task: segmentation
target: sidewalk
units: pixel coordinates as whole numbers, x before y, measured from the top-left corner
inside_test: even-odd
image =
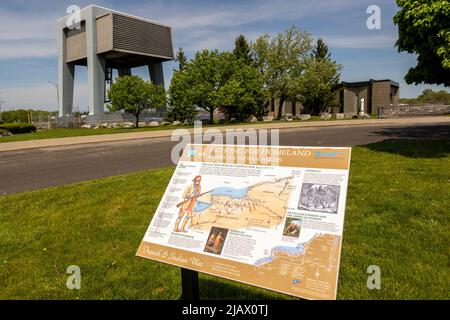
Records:
[[[245,130],[254,129],[295,129],[334,126],[374,125],[412,125],[441,124],[448,123],[450,126],[450,117],[442,116],[429,116],[427,117],[401,118],[391,119],[338,120],[319,121],[307,122],[299,122],[267,123],[251,125],[252,124],[239,126],[240,125],[209,127],[203,129],[203,131],[212,128],[217,129],[223,132],[228,129],[234,130],[239,129]],[[85,144],[105,142],[111,142],[141,139],[168,137],[172,134],[173,130],[158,130],[156,131],[144,131],[132,133],[123,133],[61,138],[33,140],[13,142],[0,143],[0,152],[37,148],[65,146],[81,144]],[[194,128],[187,129],[192,135]]]

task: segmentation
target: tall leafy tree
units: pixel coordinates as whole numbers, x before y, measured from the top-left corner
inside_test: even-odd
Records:
[[[237,58],[238,59],[244,62],[245,64],[250,65],[254,62],[253,61],[251,53],[251,48],[249,43],[245,37],[245,36],[241,34],[236,38],[235,43],[235,49],[234,47],[233,53]]]
[[[231,72],[227,65],[227,61],[221,58],[220,53],[216,50],[212,51],[206,50],[196,53],[194,58],[190,62],[185,70],[176,74],[169,90],[170,96],[170,101],[175,102],[172,107],[179,109],[172,111],[180,113],[182,109],[189,112],[198,108],[207,111],[210,115],[210,122],[213,122],[214,111],[221,105],[219,97],[219,93],[228,79]]]
[[[188,61],[182,47],[179,47],[177,51],[175,60],[178,62],[178,70],[182,71],[186,68]]]
[[[337,106],[336,91],[338,89],[340,80],[340,71],[342,70],[342,66],[331,60],[331,55],[325,42],[319,38],[316,43],[311,55],[306,61],[305,66],[305,71],[303,74],[303,88],[301,96],[301,99],[305,112],[317,115],[327,110],[328,108]]]
[[[169,104],[168,111],[166,115],[166,119],[173,121],[177,120],[178,121],[193,120],[197,114],[196,108],[192,99],[192,95],[189,92],[191,88],[191,78],[186,71],[188,68],[189,62],[185,55],[183,48],[180,47],[177,52],[176,56],[176,60],[179,64],[178,69],[175,69],[168,92],[169,100]]]
[[[228,117],[233,117],[243,120],[250,115],[257,113],[258,106],[258,102],[257,98],[260,93],[262,87],[259,74],[253,66],[246,65],[243,61],[239,59],[231,52],[224,52],[204,50],[196,53],[194,58],[189,62],[186,68],[183,72],[178,71],[174,74],[169,91],[169,99],[171,102],[171,115],[188,118],[194,116],[197,109],[202,109],[208,112],[210,116],[210,122],[213,122],[214,112],[219,109],[225,113]]]
[[[193,83],[192,78],[186,70],[189,67],[186,65],[185,69],[181,70],[177,70],[174,72],[168,92],[169,98],[169,105],[168,112],[166,118],[172,121],[178,120],[177,121],[193,120],[198,113],[195,106],[193,96],[191,92],[192,85]]]
[[[339,87],[340,77],[339,73],[342,67],[329,59],[324,60],[310,57],[306,62],[305,71],[303,75],[303,90],[300,98],[306,113],[317,115],[331,107],[336,107],[338,103],[336,96],[336,91]]]
[[[312,56],[317,60],[329,60],[331,55],[326,44],[323,40],[324,39],[319,38],[317,41],[312,53]]]
[[[394,23],[398,25],[398,39],[396,43],[398,50],[417,54],[417,65],[409,70],[405,76],[405,79],[408,84],[419,84],[421,83],[450,85],[450,2],[446,0],[397,0],[397,5],[401,8],[394,17]]]
[[[197,52],[189,67],[189,73],[192,86],[189,91],[194,105],[208,112],[210,116],[210,122],[213,123],[214,112],[223,104],[222,97],[222,91],[224,86],[230,77],[233,71],[230,66],[231,60],[226,58],[224,53],[220,53],[216,50],[212,51],[204,50],[200,52]]]
[[[136,119],[136,127],[139,127],[139,116],[143,111],[151,108],[160,109],[164,107],[166,103],[166,99],[164,87],[151,82],[147,82],[138,76],[132,75],[134,76],[124,76],[120,77],[112,84],[108,93],[108,97],[111,102],[108,106],[108,109],[112,112],[123,110],[134,115]]]
[[[282,117],[282,105],[288,98],[301,94],[303,81],[302,77],[305,67],[305,62],[312,49],[312,39],[310,34],[294,26],[290,28],[274,37],[266,35],[259,37],[253,45],[253,49],[255,60],[255,65],[263,78],[266,97],[266,102],[279,97],[278,119]]]
[[[221,92],[222,96],[221,100],[222,104],[221,110],[224,112],[228,119],[234,118],[240,121],[246,121],[250,116],[254,116],[258,117],[263,115],[265,111],[261,102],[262,100],[262,79],[255,68],[244,63],[242,60],[237,59],[231,64],[234,70]]]

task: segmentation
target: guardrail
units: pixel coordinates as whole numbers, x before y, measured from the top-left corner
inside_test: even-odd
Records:
[[[378,107],[378,118],[394,117],[405,116],[433,115],[439,115],[450,114],[450,105],[438,105],[426,104],[428,105],[423,105],[391,106],[382,106]]]

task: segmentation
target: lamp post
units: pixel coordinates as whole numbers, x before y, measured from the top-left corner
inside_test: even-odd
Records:
[[[59,90],[58,83],[51,81],[48,80],[47,82],[52,85],[56,88],[57,98],[57,106],[59,109]]]
[[[0,124],[2,121],[2,104],[6,102],[7,101],[2,100],[2,94],[0,91]]]

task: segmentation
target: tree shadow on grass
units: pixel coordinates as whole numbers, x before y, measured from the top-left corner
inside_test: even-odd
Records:
[[[450,155],[450,138],[446,139],[432,139],[428,140],[422,139],[391,139],[362,146],[362,147],[373,151],[390,153],[404,156],[410,158],[443,158]]]
[[[441,140],[450,139],[450,125],[446,124],[429,126],[427,125],[419,125],[396,127],[386,127],[373,133],[385,136],[394,139],[414,139]]]
[[[233,300],[240,300],[244,299],[249,300],[282,300],[291,298],[286,295],[271,292],[267,290],[257,288],[247,285],[220,279],[208,278],[201,277],[199,280],[199,284],[200,300],[220,300],[224,299]],[[182,299],[181,295],[178,299]]]

